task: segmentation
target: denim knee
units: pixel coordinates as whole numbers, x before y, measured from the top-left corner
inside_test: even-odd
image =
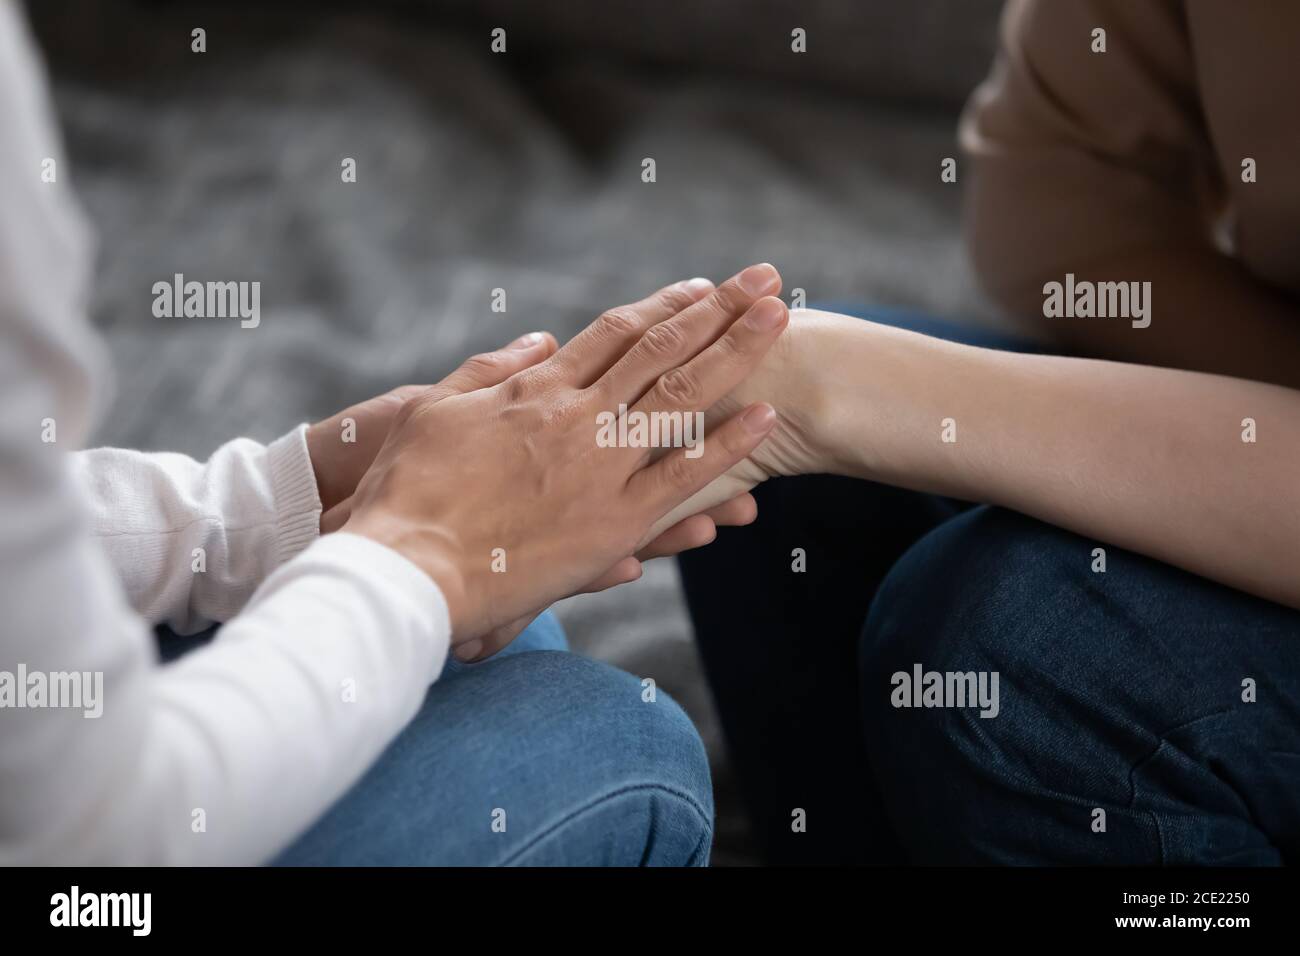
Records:
[[[1118,548],[1097,552],[1098,543],[1011,512],[981,506],[938,527],[906,553],[882,584],[867,620],[860,646],[863,707],[869,754],[899,837],[918,860],[953,862],[1066,862],[1073,863],[1268,862],[1277,855],[1243,809],[1241,795],[1214,769],[1223,740],[1247,741],[1270,725],[1265,710],[1242,708],[1233,682],[1220,679],[1216,671],[1237,672],[1267,641],[1242,642],[1241,632],[1294,629],[1295,614]],[[961,690],[963,674],[997,688],[995,707],[963,706],[949,691],[948,675],[959,675],[951,690]],[[945,681],[930,706],[917,682],[934,689],[931,673]]]
[[[974,509],[938,527],[907,552],[884,581],[868,616],[860,644],[863,706],[869,753],[899,838],[917,862],[1009,863],[1071,859],[1070,842],[1084,851],[1092,808],[1102,801],[1114,809],[1110,827],[1148,855],[1157,851],[1149,823],[1125,810],[1128,771],[1140,755],[1133,737],[1119,745],[1134,751],[1121,755],[1103,717],[1105,692],[1090,671],[1098,636],[1076,626],[1078,589],[1086,589],[1090,548],[1084,539],[1013,513],[987,507]]]
[[[667,696],[632,675],[570,653],[545,650],[505,654],[465,669],[452,680],[438,681],[415,718],[359,782],[277,862],[292,865],[704,865],[712,839],[713,809],[709,769],[702,741],[686,714]]]
[[[710,771],[704,746],[693,723],[676,702],[651,681],[572,654],[546,654],[548,662],[563,673],[555,675],[574,702],[570,726],[560,731],[581,742],[583,756],[582,785],[564,802],[553,805],[550,815],[501,863],[509,865],[707,866],[713,835],[713,802]]]
[[[882,667],[888,667],[887,678],[904,662],[938,670],[994,666],[1015,659],[1031,662],[1042,656],[1042,645],[1053,638],[1038,625],[1069,623],[1051,619],[1061,591],[1082,580],[1088,565],[1088,543],[1059,529],[1005,510],[982,507],[965,512],[926,534],[907,551],[881,583],[864,629],[860,649],[864,680],[879,679]]]

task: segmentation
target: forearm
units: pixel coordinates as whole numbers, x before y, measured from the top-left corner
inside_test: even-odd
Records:
[[[1074,268],[1075,281],[1150,281],[1151,325],[1142,329],[1121,318],[1043,317],[1043,283],[1064,280],[1064,275],[1045,275],[1017,290],[992,290],[1011,311],[1031,321],[1050,341],[1072,352],[1098,357],[1235,376],[1300,388],[1300,368],[1293,359],[1300,351],[1300,305],[1251,276],[1236,262],[1208,247],[1144,249]]]
[[[825,365],[820,372],[825,388],[823,435],[832,471],[1007,507],[1104,542],[1128,548],[1240,589],[1293,606],[1300,606],[1300,510],[1294,507],[1294,476],[1300,472],[1300,393],[1280,387],[1212,375],[1084,359],[1005,353],[968,347],[839,316],[819,315],[813,327]],[[1254,419],[1258,441],[1243,442],[1243,418]]]

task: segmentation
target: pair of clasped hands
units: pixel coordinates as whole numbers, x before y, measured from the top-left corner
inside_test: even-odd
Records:
[[[436,386],[403,386],[308,428],[307,440],[323,506],[322,533],[340,530],[374,539],[405,556],[437,582],[448,603],[454,656],[462,660],[482,660],[508,643],[546,606],[570,594],[604,589],[639,578],[642,562],[712,542],[718,525],[743,525],[755,519],[756,505],[748,490],[759,478],[719,480],[753,452],[778,423],[774,408],[762,401],[737,408],[732,392],[753,373],[789,323],[775,267],[754,264],[716,288],[705,278],[678,282],[637,303],[609,310],[562,347],[547,333],[531,333],[497,351],[472,357]],[[597,446],[597,415],[622,405],[634,412],[710,412],[702,456],[690,458],[677,449]],[[344,419],[352,419],[353,441],[342,441]]]

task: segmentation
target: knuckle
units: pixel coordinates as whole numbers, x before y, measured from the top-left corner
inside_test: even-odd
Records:
[[[672,322],[664,322],[653,326],[647,330],[642,337],[643,348],[651,355],[664,357],[677,355],[684,349],[686,341],[685,334],[680,326]]]
[[[662,290],[659,296],[659,304],[662,309],[674,315],[684,310],[693,304],[695,300],[682,286],[674,286]]]
[[[409,423],[425,408],[436,402],[437,398],[432,398],[427,390],[408,396],[402,400],[400,405],[394,415],[391,428],[398,429],[403,427]]]
[[[538,428],[555,428],[563,430],[576,427],[588,421],[589,407],[582,392],[560,388],[551,390],[529,402],[530,407],[534,409],[538,420]]]
[[[740,335],[737,330],[733,329],[717,341],[714,346],[718,358],[723,362],[730,365],[743,365],[748,363],[751,357],[747,342]]]
[[[481,378],[493,375],[506,366],[505,359],[498,353],[478,353],[465,360],[461,367],[464,372],[475,378]]]
[[[737,280],[733,278],[718,288],[714,295],[717,310],[730,315],[736,316],[751,304],[753,298],[742,290]]]
[[[502,394],[506,401],[512,404],[518,404],[527,400],[531,392],[529,377],[525,374],[516,374],[505,380],[502,384]]]
[[[403,399],[394,414],[392,427],[396,428],[400,428],[404,423],[408,422],[418,409],[420,405],[420,396],[413,395]]]
[[[641,319],[637,312],[629,306],[622,306],[608,310],[601,315],[598,321],[602,334],[608,337],[620,339],[639,333],[642,324]]]
[[[429,386],[414,385],[408,384],[393,389],[389,394],[400,404],[422,394],[428,390]]]
[[[684,367],[677,367],[661,376],[658,386],[661,398],[668,404],[683,407],[688,407],[698,404],[702,397],[702,387],[695,373]]]
[[[694,471],[691,460],[678,453],[672,453],[667,459],[664,467],[665,479],[670,485],[676,488],[687,488],[693,483]]]

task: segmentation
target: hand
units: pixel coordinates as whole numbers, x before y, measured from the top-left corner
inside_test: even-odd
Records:
[[[827,438],[827,423],[843,410],[832,408],[831,385],[826,380],[827,370],[836,367],[831,358],[836,347],[836,337],[846,323],[864,324],[847,317],[815,310],[798,310],[790,314],[789,327],[768,352],[758,369],[709,410],[705,423],[723,420],[742,408],[759,401],[770,403],[777,412],[777,424],[765,441],[739,463],[665,517],[660,524],[661,528],[744,494],[770,477],[839,472]]]
[[[675,556],[684,551],[706,546],[716,538],[717,528],[724,526],[742,526],[752,523],[757,515],[757,505],[753,496],[745,493],[702,513],[694,514],[671,526],[634,555],[621,560],[597,579],[573,593],[593,593],[638,580],[642,572],[642,563],[655,558]],[[455,657],[464,662],[474,662],[490,657],[513,641],[546,607],[541,607],[507,624],[496,627],[483,636],[459,645],[455,650]]]
[[[330,418],[307,427],[306,440],[322,506],[322,534],[341,527],[347,516],[347,503],[361,477],[370,466],[386,437],[393,419],[406,401],[422,394],[433,400],[497,384],[519,371],[543,361],[557,350],[557,342],[549,333],[534,332],[522,336],[501,349],[473,356],[435,386],[405,385],[343,410]]]
[[[785,305],[767,294],[779,291],[780,277],[767,265],[750,268],[697,303],[678,285],[637,304],[608,312],[551,357],[495,386],[430,402],[423,394],[404,402],[377,457],[357,486],[345,531],[366,535],[404,554],[438,582],[447,600],[456,644],[478,638],[594,580],[652,538],[651,527],[676,506],[747,455],[769,432],[775,420],[770,406],[754,405],[713,428],[697,458],[674,449],[652,461],[651,448],[598,446],[598,414],[626,406],[640,415],[702,412],[733,389],[755,367],[786,325]]]
[[[356,482],[376,456],[396,412],[406,400],[422,394],[430,401],[497,384],[552,355],[557,347],[550,333],[529,333],[497,351],[472,356],[436,386],[405,385],[352,407],[308,428],[307,441],[324,505],[320,522],[322,535],[341,529],[349,517]],[[707,511],[685,517],[642,548],[636,555],[626,557],[574,593],[592,593],[640,579],[642,561],[669,556],[713,542],[717,526],[738,526],[752,522],[758,513],[752,496],[745,494]],[[492,632],[473,648],[462,648],[461,658],[491,655],[511,641],[542,611],[538,610]],[[680,284],[688,301],[694,303],[714,290],[713,283],[699,279]],[[354,440],[343,441],[345,434]]]

